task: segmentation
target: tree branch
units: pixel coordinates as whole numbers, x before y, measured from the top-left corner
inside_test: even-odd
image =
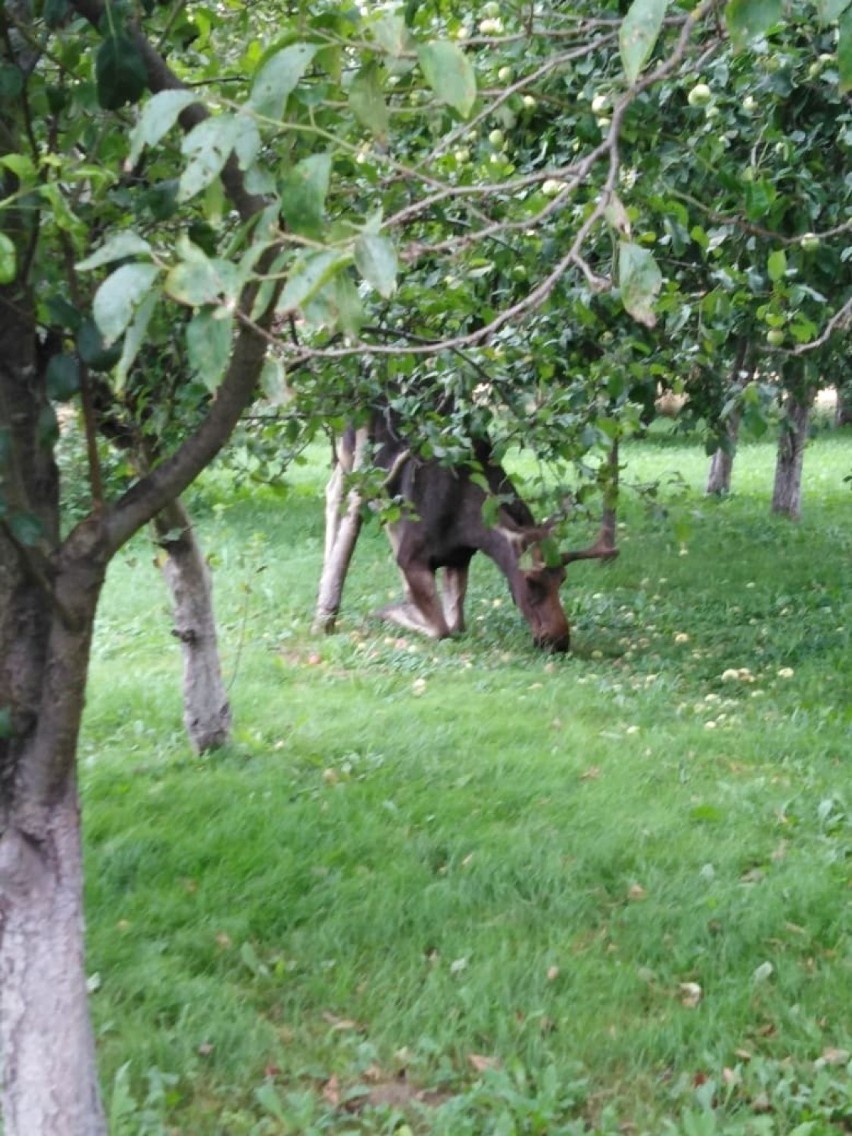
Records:
[[[234,342],[227,372],[205,417],[196,431],[179,446],[175,452],[129,490],[104,516],[105,531],[108,555],[113,555],[134,533],[188,486],[224,445],[255,392],[266,352],[266,340],[277,298],[277,289],[273,291],[266,308],[255,324],[245,320],[257,296],[259,285],[255,283],[246,288],[241,298],[238,314],[242,321]],[[249,192],[236,159],[232,153],[222,172],[222,181],[227,195],[245,222],[258,217],[268,203],[263,197]],[[138,28],[133,25],[131,33],[146,65],[151,92],[186,88]],[[72,0],[74,9],[96,27],[106,10],[101,0]],[[201,103],[193,103],[180,116],[181,127],[188,132],[210,114]],[[271,245],[260,257],[257,267],[259,276],[270,271],[278,251],[278,245]]]

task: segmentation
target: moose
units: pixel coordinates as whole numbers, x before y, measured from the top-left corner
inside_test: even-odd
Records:
[[[476,440],[470,464],[448,467],[436,459],[419,457],[401,432],[396,418],[386,411],[375,414],[368,428],[347,431],[338,450],[336,467],[327,492],[326,558],[317,609],[316,627],[331,629],[339,606],[343,580],[360,526],[361,498],[351,494],[345,515],[341,510],[344,475],[362,466],[366,451],[371,447],[373,465],[386,472],[384,488],[403,505],[402,516],[385,527],[404,583],[404,598],[375,612],[377,617],[439,640],[465,631],[464,606],[470,561],[477,551],[491,557],[507,580],[513,600],[530,627],[535,645],[547,651],[564,652],[570,648],[570,628],[558,594],[569,563],[589,559],[609,560],[619,554],[614,545],[614,522],[606,519],[595,542],[588,548],[546,556],[543,545],[550,540],[553,522],[537,523],[501,465],[494,459],[489,441]],[[496,515],[492,524],[487,523],[482,510],[489,496],[496,505]],[[437,571],[443,573],[439,590]]]

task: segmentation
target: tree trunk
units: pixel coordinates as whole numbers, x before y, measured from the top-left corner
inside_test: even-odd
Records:
[[[325,537],[324,561],[315,612],[314,630],[329,633],[333,631],[341,603],[343,589],[361,526],[361,510],[363,502],[360,494],[354,488],[349,492],[344,511],[344,492],[346,475],[363,467],[369,438],[369,428],[363,427],[356,430],[353,448],[342,447],[337,455],[334,469],[326,488]]]
[[[732,473],[742,415],[742,408],[737,402],[725,422],[725,431],[722,443],[712,455],[705,491],[707,495],[721,495],[730,493]],[[729,395],[735,398],[754,377],[754,362],[750,358],[752,339],[751,335],[739,335],[729,388]]]
[[[852,382],[848,381],[838,386],[836,393],[837,397],[835,415],[835,426],[839,428],[845,426],[852,425]]]
[[[106,1131],[98,1093],[94,1040],[86,1002],[80,836],[74,765],[96,605],[103,582],[107,557],[99,518],[82,524],[59,546],[58,482],[49,430],[52,412],[45,395],[42,361],[38,359],[32,298],[23,290],[7,291],[0,301],[6,300],[0,325],[0,426],[9,442],[0,458],[0,485],[6,514],[0,522],[0,1052],[2,1056],[4,1136],[98,1136]]]
[[[93,1035],[89,1019],[83,950],[82,873],[79,815],[76,793],[71,782],[66,794],[50,809],[38,841],[13,827],[0,839],[0,1035],[4,1060],[3,1129],[7,1136],[99,1136],[107,1131],[99,1096]]]
[[[802,397],[789,391],[785,400],[785,414],[781,424],[777,453],[774,485],[771,512],[787,516],[794,521],[801,517],[801,481],[804,452],[808,435],[808,428],[813,395]]]
[[[732,472],[738,437],[741,415],[739,411],[734,411],[727,420],[726,427],[726,438],[725,443],[720,445],[712,455],[705,491],[707,495],[725,495],[730,493]]]
[[[599,542],[602,546],[615,549],[616,545],[617,525],[617,510],[619,495],[620,466],[619,461],[619,442],[616,438],[612,444],[607,460],[607,479],[604,490],[601,528],[599,534]]]
[[[174,625],[173,633],[181,643],[183,662],[184,723],[192,744],[199,753],[220,747],[230,740],[231,710],[221,671],[213,605],[211,575],[193,530],[191,520],[182,501],[176,500],[154,518],[153,525],[166,555],[161,568],[172,598]]]

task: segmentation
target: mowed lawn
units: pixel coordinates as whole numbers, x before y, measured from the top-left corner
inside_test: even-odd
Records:
[[[438,645],[372,622],[369,614],[399,590],[384,536],[369,527],[359,541],[337,635],[317,638],[309,631],[324,539],[321,457],[293,469],[287,494],[234,489],[227,471],[214,472],[188,498],[214,567],[223,663],[236,715],[232,747],[200,759],[190,752],[181,728],[180,659],[151,543],[138,538],[112,568],[98,624],[81,752],[88,879],[89,960],[104,1089],[115,1133],[259,1134],[292,1133],[659,1133],[823,1136],[851,1131],[850,816],[852,736],[852,434],[820,431],[805,454],[804,519],[796,525],[769,515],[774,445],[743,446],[729,500],[702,497],[707,461],[700,446],[670,435],[627,446],[618,561],[571,565],[564,593],[575,649],[567,658],[538,654],[496,571],[481,557],[473,565],[466,636]],[[651,502],[628,487],[654,481],[660,488]],[[590,539],[595,525],[577,523],[575,545]]]

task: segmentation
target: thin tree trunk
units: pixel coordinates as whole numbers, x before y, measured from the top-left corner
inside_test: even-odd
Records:
[[[852,424],[852,382],[848,381],[838,386],[836,393],[837,397],[835,415],[835,426],[839,428],[845,426]]]
[[[617,438],[612,444],[607,460],[608,474],[604,495],[601,527],[598,542],[601,546],[615,549],[616,545],[617,515],[617,509],[619,494],[619,442]]]
[[[154,518],[153,525],[166,555],[161,568],[172,598],[174,626],[173,633],[182,644],[184,723],[192,745],[199,753],[220,747],[230,740],[231,714],[229,701],[222,677],[213,604],[211,575],[196,537],[186,508],[178,498]]]
[[[712,455],[705,491],[707,495],[725,495],[730,493],[733,465],[736,451],[741,415],[740,411],[733,411],[727,420],[726,427],[726,442],[718,447]]]
[[[345,476],[363,467],[369,438],[368,427],[361,427],[355,433],[354,446],[340,446],[333,472],[326,488],[325,543],[324,559],[315,612],[314,630],[329,633],[333,631],[340,608],[345,581],[361,527],[362,496],[354,489],[350,490],[344,507]]]
[[[705,491],[707,495],[721,495],[730,493],[733,465],[736,452],[742,415],[741,407],[738,403],[727,418],[725,425],[725,440],[712,455]],[[747,361],[751,344],[751,336],[741,335],[738,340],[730,384],[730,389],[734,397],[751,381],[754,373],[754,361]]]
[[[807,441],[809,421],[813,394],[803,400],[796,394],[788,392],[785,401],[785,414],[782,420],[777,453],[773,495],[771,507],[772,512],[787,516],[794,521],[801,517],[801,481],[804,452]]]

